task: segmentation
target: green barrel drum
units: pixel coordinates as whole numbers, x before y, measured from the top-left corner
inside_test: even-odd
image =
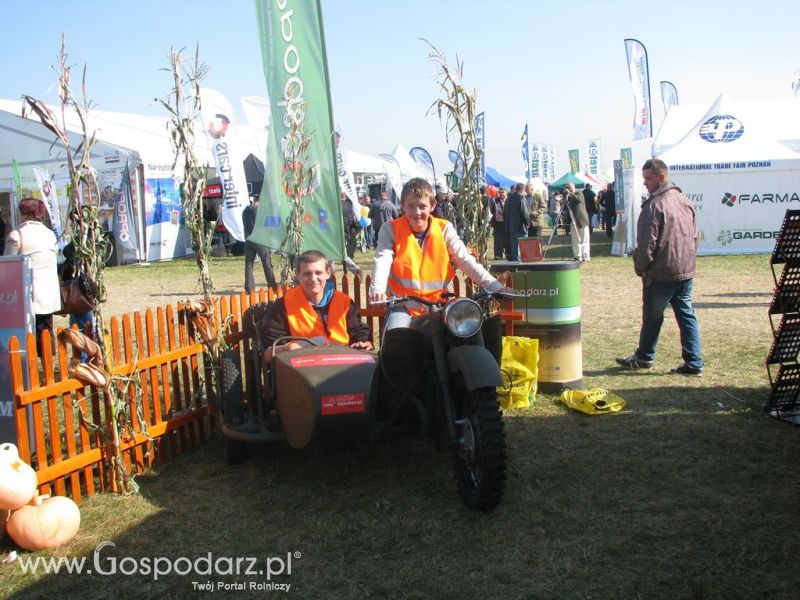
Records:
[[[583,390],[582,359],[580,282],[580,270],[578,261],[547,261],[524,263],[505,261],[494,261],[490,269],[496,275],[507,271],[512,273],[514,289],[528,292],[531,297],[514,299],[514,310],[524,313],[523,321],[514,322],[515,335],[539,339],[538,389],[544,393],[558,393],[565,387]]]

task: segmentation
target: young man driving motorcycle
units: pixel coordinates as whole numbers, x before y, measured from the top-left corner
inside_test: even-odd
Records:
[[[380,229],[369,296],[370,302],[378,302],[387,300],[387,287],[392,296],[413,295],[432,300],[438,300],[447,289],[454,275],[452,263],[481,288],[490,291],[514,291],[506,288],[481,265],[469,252],[451,222],[431,216],[436,203],[432,186],[423,178],[413,178],[404,185],[401,195],[402,216],[386,223]],[[384,330],[408,326],[412,318],[426,310],[414,301],[391,307]]]
[[[331,342],[369,351],[373,349],[369,336],[369,327],[362,322],[357,308],[349,296],[334,289],[331,278],[332,270],[330,262],[322,252],[310,249],[297,257],[294,274],[299,285],[289,289],[271,305],[266,315],[258,324],[262,342],[267,348],[263,355],[266,361],[271,360],[273,342],[282,336],[295,336],[306,337],[321,343]],[[302,348],[301,343],[292,341],[276,347],[276,353]]]

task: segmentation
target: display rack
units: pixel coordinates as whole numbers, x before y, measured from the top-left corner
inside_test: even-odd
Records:
[[[800,210],[787,210],[781,228],[770,262],[775,286],[775,292],[769,311],[769,317],[774,339],[766,361],[766,365],[771,387],[771,391],[765,410],[769,415],[782,420],[800,424],[800,334]],[[781,315],[779,326],[775,327],[775,317]]]

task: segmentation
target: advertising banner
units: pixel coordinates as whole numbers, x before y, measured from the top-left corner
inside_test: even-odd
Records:
[[[531,176],[530,167],[529,142],[528,135],[528,124],[526,124],[523,133],[521,137],[521,149],[523,161],[524,161],[525,169],[524,171],[526,180],[530,180]]]
[[[569,149],[568,153],[570,165],[570,170],[572,174],[578,173],[580,169],[579,150],[577,149]]]
[[[402,187],[403,185],[401,169],[395,158],[388,154],[380,154],[379,157],[382,161],[384,166],[384,172],[386,173],[387,179],[398,200],[401,198]]]
[[[600,153],[601,139],[588,139],[588,173],[595,176],[599,176],[601,172],[601,160]]]
[[[534,143],[532,148],[533,148],[531,156],[531,178],[539,178],[543,177],[542,164],[542,144],[538,143]]]
[[[59,248],[62,250],[65,244],[63,227],[58,203],[57,190],[55,185],[53,179],[47,171],[38,167],[33,167],[33,171],[42,199],[46,206],[52,227],[55,235],[58,241]]]
[[[409,150],[409,154],[416,164],[419,171],[424,179],[435,188],[435,170],[433,162],[429,152],[425,149],[421,147],[414,147]]]
[[[625,214],[625,201],[623,181],[623,160],[613,160],[614,178],[615,208],[617,217],[612,240],[611,251],[611,256],[624,256],[626,251],[627,224]]]
[[[21,345],[20,351],[25,354],[25,335],[33,330],[34,318],[31,305],[32,291],[32,282],[30,268],[28,267],[29,257],[22,255],[0,257],[0,443],[17,443],[13,393],[11,386],[11,379],[9,353],[9,341],[12,336],[17,337]],[[23,355],[23,363],[27,359]]]
[[[486,181],[485,166],[485,158],[484,154],[485,148],[485,112],[481,112],[476,117],[475,129],[476,135],[476,144],[481,154],[479,180],[479,185],[484,185]]]
[[[663,106],[665,114],[668,113],[671,107],[679,104],[677,90],[674,84],[668,81],[661,81],[660,86]]]
[[[341,204],[338,196],[336,156],[334,144],[334,127],[320,5],[320,0],[293,3],[256,0],[257,22],[271,112],[271,127],[265,165],[265,179],[255,225],[251,240],[274,249],[280,248],[286,234],[286,221],[292,209],[294,198],[293,177],[300,165],[296,159],[298,146],[308,141],[305,166],[314,172],[309,192],[304,198],[303,250],[318,249],[332,259],[341,260],[344,256],[344,239]]]
[[[201,97],[203,128],[208,136],[215,162],[216,174],[219,178],[223,193],[221,208],[221,220],[232,237],[239,241],[245,241],[245,236],[242,215],[244,209],[249,203],[247,184],[240,145],[233,126],[233,112],[230,104],[223,94],[210,88],[201,88],[200,93]]]
[[[351,203],[354,215],[359,215],[361,206],[358,200],[358,196],[356,188],[353,182],[352,174],[348,166],[346,158],[347,154],[344,138],[340,124],[336,121],[335,126],[335,143],[337,168],[340,190],[345,193],[348,199]]]
[[[549,162],[548,169],[549,167],[548,178],[551,180],[555,180],[556,172],[559,172],[558,165],[558,160],[556,151],[556,147],[552,145],[548,145],[548,156]]]
[[[131,175],[128,162],[126,164],[120,182],[120,184],[114,204],[113,230],[115,242],[123,248],[137,252],[139,248],[138,237],[138,229],[135,220],[135,215],[133,205],[133,195],[131,183]]]
[[[786,210],[800,208],[800,170],[772,170],[768,171],[737,171],[716,173],[671,172],[670,177],[693,203],[696,217],[698,241],[698,254],[729,254],[772,253]]]
[[[635,104],[633,127],[633,141],[652,137],[652,117],[649,80],[649,69],[646,48],[637,39],[624,39],[627,61],[628,71]]]
[[[145,204],[145,232],[147,243],[147,260],[155,261],[187,256],[187,237],[182,224],[183,220],[179,186],[173,178],[171,166],[147,163],[144,170]]]
[[[621,148],[620,153],[622,164],[623,169],[631,168],[633,165],[632,152],[632,148]]]

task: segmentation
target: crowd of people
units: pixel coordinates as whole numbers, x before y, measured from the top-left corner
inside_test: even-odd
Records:
[[[462,241],[455,213],[457,199],[417,177],[404,184],[398,209],[384,190],[373,202],[365,196],[361,198],[361,215],[356,215],[349,198],[341,196],[348,264],[358,269],[352,259],[359,245],[363,252],[375,250],[369,301],[379,302],[391,295],[437,296],[446,291],[456,266],[480,287],[496,292],[503,285],[476,261]],[[643,177],[649,196],[642,205],[633,265],[643,284],[643,324],[636,353],[616,360],[620,366],[633,369],[652,368],[664,310],[672,305],[680,329],[684,363],[672,371],[683,375],[699,375],[703,371],[698,324],[691,303],[696,247],[694,207],[668,177],[668,167],[659,159],[651,159],[643,166]],[[548,196],[523,184],[515,184],[508,192],[502,188],[490,196],[482,187],[483,205],[490,220],[486,235],[493,234],[494,259],[519,261],[519,238],[542,236],[547,215],[555,235],[561,227],[571,237],[574,260],[589,262],[592,228],[603,227],[611,238],[616,215],[613,185],[595,194],[589,183],[579,192],[572,183]],[[332,289],[332,264],[319,251],[310,251],[299,257],[294,274],[299,285],[278,304],[280,314],[272,314],[267,337],[310,334],[361,348],[370,348],[353,305]],[[53,329],[53,314],[61,309],[57,265],[57,241],[48,223],[43,201],[26,197],[18,204],[18,227],[3,237],[4,253],[29,255],[33,275],[32,300],[37,332]],[[256,256],[261,261],[268,286],[278,292],[269,249],[249,241],[245,244],[245,290],[255,290],[253,269]],[[403,303],[387,317],[387,328],[406,326],[421,307]],[[246,209],[242,219],[248,234],[252,231],[258,206],[257,200]]]

